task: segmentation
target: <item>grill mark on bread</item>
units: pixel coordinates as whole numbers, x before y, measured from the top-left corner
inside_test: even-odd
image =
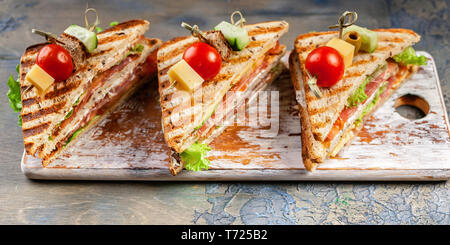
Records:
[[[302,52],[307,52],[311,51],[316,48],[317,45],[310,45],[312,46],[307,46],[299,48],[299,51]]]
[[[260,46],[266,42],[262,40],[255,40],[257,41],[252,41],[245,47],[247,48],[251,48]]]
[[[27,153],[27,154],[31,154],[31,148],[32,148],[34,144],[31,142],[29,143],[25,143],[25,149]]]
[[[36,60],[35,59],[31,59],[29,60],[25,60],[20,62],[20,65],[21,69],[25,69],[29,68],[35,64],[36,64]]]
[[[190,43],[188,43],[186,44],[181,47],[180,48],[173,51],[164,56],[164,60],[161,60],[161,62],[163,62],[171,59],[179,55],[184,52],[187,48],[193,44],[193,43],[188,42]]]
[[[89,55],[89,58],[91,58],[99,56],[109,52],[113,50],[113,48],[108,48],[110,49],[107,49],[97,52],[94,53]]]
[[[380,52],[381,51],[385,51],[391,49],[389,48],[393,48],[389,46],[378,46],[376,50],[376,51]]]
[[[55,147],[50,153],[46,155],[47,160],[48,159],[52,157],[61,149],[63,145],[62,146],[62,141],[59,141],[55,146]],[[46,161],[42,163],[44,167],[48,165],[50,163]]]
[[[142,20],[131,20],[124,22],[109,28],[105,30],[100,33],[99,34],[100,37],[105,34],[111,32],[117,32],[119,31],[128,29],[132,27],[140,25],[144,25],[148,23],[148,21]]]
[[[104,38],[98,40],[98,45],[105,45],[105,44],[120,40],[122,40],[127,38],[130,37],[126,35],[122,35],[114,34],[114,35]]]
[[[322,128],[326,126],[327,125],[329,120],[330,120],[328,115],[325,120],[326,121],[319,121],[311,124],[315,126],[314,127],[318,128]],[[321,134],[317,132],[312,133],[316,136],[316,135],[320,137]],[[320,139],[316,139],[317,141],[321,141]]]
[[[49,100],[62,96],[69,93],[71,91],[78,88],[80,86],[81,82],[79,79],[78,81],[68,84],[67,85],[55,90],[47,92],[44,97],[44,99]]]
[[[330,97],[342,92],[347,90],[351,88],[354,85],[352,84],[347,84],[331,91],[329,94]]]
[[[343,80],[347,80],[347,79],[359,76],[363,74],[365,72],[359,71],[355,71],[357,72],[346,74],[344,75]]]
[[[39,108],[41,109],[35,112],[32,112],[22,115],[22,122],[28,122],[37,119],[55,112],[60,110],[66,103],[67,102],[63,101],[55,105],[53,105],[49,107],[43,108]]]
[[[228,79],[232,77],[234,75],[231,73],[228,73],[224,74],[219,74],[212,79],[212,80],[204,82],[202,87],[204,87],[209,84],[215,82],[223,81]]]
[[[377,41],[382,42],[397,43],[404,42],[404,39],[399,37],[382,37]]]
[[[239,56],[232,58],[227,61],[226,62],[227,65],[233,65],[249,59],[252,57],[252,54],[247,54],[249,55],[243,56],[244,57]]]
[[[326,107],[314,108],[310,108],[309,111],[310,116],[320,113],[321,113],[325,112],[329,110],[329,108],[333,108],[333,107],[337,106],[338,102],[335,103],[331,105]]]
[[[260,27],[252,30],[248,31],[248,35],[251,36],[255,36],[259,34],[267,33],[271,33],[278,32],[286,27],[283,25],[279,25],[281,26],[267,27]]]
[[[22,100],[22,106],[24,107],[28,107],[37,103],[38,101],[34,96],[33,98],[29,98]]]
[[[50,124],[50,122],[46,122],[48,123],[42,123],[44,124],[37,125],[33,127],[25,129],[23,129],[23,134],[24,138],[27,138],[31,136],[39,134],[48,128]]]
[[[374,62],[376,58],[373,56],[371,56],[370,59],[364,59],[353,62],[351,66],[354,67],[360,65],[364,65],[368,63]]]
[[[182,37],[176,37],[168,41],[163,43],[159,49],[158,53],[159,52],[165,52],[164,49],[169,46],[180,41],[182,41],[186,39],[190,38],[190,36],[184,36]],[[158,60],[158,62],[162,62],[162,60]]]

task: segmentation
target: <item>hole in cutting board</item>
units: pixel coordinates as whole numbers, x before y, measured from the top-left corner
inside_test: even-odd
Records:
[[[419,96],[411,94],[406,94],[396,99],[394,106],[397,113],[399,114],[403,117],[412,120],[420,119],[424,117],[429,113],[430,107],[427,101],[423,98]]]

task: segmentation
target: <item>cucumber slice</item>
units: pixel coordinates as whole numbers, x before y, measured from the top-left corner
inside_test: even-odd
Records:
[[[96,49],[97,47],[98,40],[97,39],[96,33],[88,30],[87,29],[77,25],[71,25],[63,32],[65,33],[72,36],[76,37],[78,39],[84,44],[88,51],[90,53]]]
[[[245,48],[250,42],[250,39],[247,32],[244,28],[239,28],[237,32],[236,33],[236,46],[237,50],[241,50]]]
[[[233,25],[230,23],[223,21],[217,25],[214,29],[214,30],[219,31],[221,31],[225,38],[226,38],[230,45],[233,49],[238,51],[243,49],[250,43],[250,39],[246,30],[243,28]]]
[[[344,28],[343,33],[344,36],[347,32],[354,31],[360,34],[361,36],[361,45],[360,50],[371,53],[377,48],[378,42],[378,38],[377,33],[366,28],[361,27],[356,25],[351,25],[351,26]]]

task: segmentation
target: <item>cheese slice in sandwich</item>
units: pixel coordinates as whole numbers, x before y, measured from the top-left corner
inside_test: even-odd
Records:
[[[145,32],[149,29],[149,22],[144,20],[131,20],[117,25],[97,34],[98,46],[92,53],[87,54],[85,61],[77,66],[73,74],[66,80],[53,83],[41,98],[38,90],[29,83],[25,78],[27,74],[36,62],[38,51],[47,44],[38,44],[27,48],[20,61],[20,83],[22,94],[21,98],[23,107],[21,112],[23,137],[26,153],[35,156],[36,152],[45,167],[63,153],[81,134],[94,125],[133,93],[135,89],[145,82],[150,81],[152,77],[156,77],[156,52],[162,42],[158,39],[152,39],[144,37]]]
[[[354,56],[351,66],[345,69],[343,78],[330,88],[320,88],[323,97],[317,98],[306,83],[307,74],[305,69],[305,61],[309,53],[317,47],[326,45],[328,41],[338,36],[338,32],[320,32],[304,34],[297,37],[294,47],[289,59],[291,78],[296,94],[301,122],[302,159],[306,169],[312,171],[321,163],[329,157],[336,156],[344,146],[348,145],[362,127],[367,116],[378,108],[410,75],[418,70],[418,65],[398,63],[393,59],[419,41],[420,37],[417,33],[406,29],[375,29],[378,36],[378,46],[374,52],[370,53],[360,52]]]
[[[170,68],[181,60],[186,48],[199,40],[194,37],[180,37],[164,43],[158,51],[158,72],[160,101],[162,113],[162,124],[165,140],[171,149],[170,162],[170,171],[174,176],[184,168],[186,163],[181,157],[184,152],[189,151],[191,147],[209,143],[225,129],[219,125],[214,124],[219,121],[223,118],[230,119],[234,109],[245,104],[245,100],[254,98],[258,91],[262,90],[280,74],[283,69],[280,60],[285,52],[286,47],[278,43],[279,38],[288,31],[288,23],[284,21],[274,21],[244,26],[251,40],[247,47],[240,51],[233,51],[228,59],[224,60],[220,71],[213,79],[203,82],[201,86],[191,93],[179,88],[176,84],[171,82],[167,73]]]

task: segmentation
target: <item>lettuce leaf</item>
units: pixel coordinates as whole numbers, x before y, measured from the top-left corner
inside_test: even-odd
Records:
[[[355,125],[358,126],[362,121],[363,117],[369,113],[378,101],[380,97],[380,95],[384,92],[387,87],[387,83],[384,83],[376,92],[374,99],[366,106],[360,115],[355,121]]]
[[[371,76],[368,76],[364,81],[347,100],[347,107],[351,108],[365,101],[367,98],[368,97],[365,92],[365,89],[367,85],[371,79]]]
[[[20,87],[19,82],[14,79],[13,75],[11,75],[8,80],[7,85],[8,83],[9,90],[7,94],[9,101],[10,106],[14,111],[15,112],[20,112],[20,111],[22,107],[21,100]]]
[[[14,112],[20,112],[22,108],[21,97],[21,93],[19,77],[15,80],[13,75],[11,75],[8,80],[7,83],[9,90],[7,93],[8,98],[10,107],[12,108]],[[19,118],[18,125],[22,127],[22,119],[20,114],[19,113]],[[17,65],[16,68],[17,73],[19,73],[19,65]]]
[[[181,160],[185,163],[185,167],[187,170],[194,171],[200,171],[204,169],[206,170],[209,169],[210,162],[206,157],[206,153],[211,150],[211,148],[205,144],[197,143],[195,143],[190,147],[180,154]]]
[[[393,58],[396,62],[401,64],[404,65],[412,64],[415,65],[426,65],[427,63],[427,58],[424,56],[417,56],[417,55],[414,49],[410,46],[411,47],[406,48],[403,52],[393,57]]]
[[[63,120],[63,121],[72,116],[73,112],[74,109],[72,108],[65,116]],[[60,123],[62,123],[61,121]]]
[[[77,129],[68,139],[65,144],[64,147],[68,144],[76,137],[84,130],[84,127]]]
[[[134,47],[130,49],[132,50],[130,50],[128,55],[130,54],[137,53],[139,54],[143,52],[141,51],[143,51],[145,47],[141,44],[138,44]]]
[[[82,127],[76,130],[67,140],[64,146],[62,147],[64,148],[76,137],[82,132],[85,130],[86,126],[85,126],[83,127]],[[101,115],[97,115],[93,117],[86,125],[88,125],[93,121],[97,119]],[[50,138],[49,139],[50,141]]]
[[[387,62],[382,63],[384,64],[379,65],[375,71],[370,75],[366,77],[366,78],[363,82],[348,99],[346,107],[350,108],[356,106],[361,103],[365,101],[368,97],[365,92],[365,89],[367,85],[368,84],[374,79],[378,77],[380,75],[384,73],[387,68]]]
[[[96,26],[95,28],[95,32],[98,33],[102,32],[103,30],[103,28]]]

